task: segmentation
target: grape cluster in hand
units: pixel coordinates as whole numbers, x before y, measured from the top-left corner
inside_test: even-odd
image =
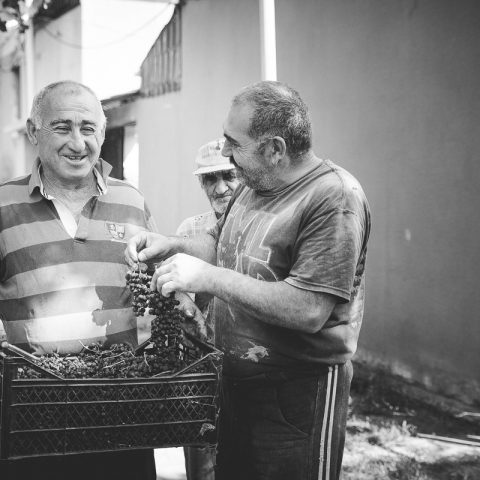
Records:
[[[150,377],[160,373],[175,372],[189,365],[193,361],[202,357],[200,350],[185,339],[181,325],[186,319],[185,314],[175,307],[180,303],[171,294],[168,298],[155,291],[149,290],[152,276],[138,268],[126,273],[126,283],[133,295],[132,309],[137,317],[149,313],[155,316],[151,323],[151,336],[148,345],[139,353],[135,353],[134,349],[128,344],[115,344],[108,347],[97,344],[85,346],[80,354],[63,356],[58,354],[51,354],[38,357],[37,363],[44,368],[66,378],[117,378]],[[27,366],[19,369],[18,374],[19,378],[38,378],[43,376],[39,371]],[[198,366],[191,371],[202,371],[203,366]]]
[[[152,352],[157,358],[157,362],[162,370],[174,371],[187,366],[184,357],[186,339],[180,324],[186,321],[185,313],[175,307],[179,304],[172,293],[168,298],[156,291],[150,291],[152,275],[138,267],[136,270],[130,271],[126,274],[127,285],[133,294],[133,311],[138,316],[149,313],[155,316],[151,323],[151,333],[150,342]]]

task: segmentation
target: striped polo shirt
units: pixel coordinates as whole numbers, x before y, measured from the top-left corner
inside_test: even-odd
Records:
[[[131,295],[125,284],[125,275],[128,268],[124,261],[125,243],[140,230],[155,230],[153,219],[140,192],[128,183],[108,177],[112,167],[100,159],[95,168],[98,191],[85,205],[75,232],[67,228],[55,206],[56,200],[49,197],[43,189],[39,173],[40,161],[36,159],[31,174],[0,184],[0,314],[9,342],[38,354],[53,352],[77,353],[86,345],[97,341],[109,343],[126,342],[137,344],[136,319],[131,308]]]

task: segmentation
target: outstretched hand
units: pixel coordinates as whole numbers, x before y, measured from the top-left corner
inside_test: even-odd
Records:
[[[169,238],[163,235],[150,232],[142,231],[132,237],[128,242],[124,253],[126,262],[133,270],[139,262],[146,262],[157,260],[161,260],[169,256],[170,246]]]

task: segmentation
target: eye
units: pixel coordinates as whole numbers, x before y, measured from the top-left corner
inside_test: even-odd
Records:
[[[233,149],[236,148],[238,148],[239,145],[234,141],[232,139],[226,138],[225,139],[225,145],[227,148],[229,147]]]
[[[207,184],[215,183],[217,178],[215,174],[205,174],[202,176],[203,182],[204,184],[209,183]]]
[[[60,133],[67,133],[69,131],[69,127],[65,125],[59,125],[54,128],[54,131]]]
[[[224,181],[229,182],[230,182],[236,179],[236,172],[233,170],[232,170],[224,173],[223,176]]]
[[[91,135],[95,133],[96,132],[95,128],[91,127],[82,127],[81,132],[87,135]]]

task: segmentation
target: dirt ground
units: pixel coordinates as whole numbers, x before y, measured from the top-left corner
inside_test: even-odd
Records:
[[[457,417],[450,408],[437,408],[442,403],[432,397],[432,402],[428,402],[428,395],[423,395],[419,401],[418,395],[409,396],[399,381],[387,375],[357,368],[352,385],[350,412],[347,428],[347,437],[344,458],[342,480],[480,480],[480,417]],[[449,441],[434,440],[430,438],[422,438],[423,434],[436,437],[447,437]],[[457,442],[477,442],[479,446],[468,446]]]

